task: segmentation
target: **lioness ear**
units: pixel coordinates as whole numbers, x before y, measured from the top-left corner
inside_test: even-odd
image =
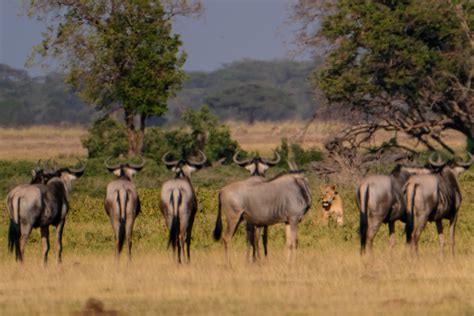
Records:
[[[331,186],[332,190],[336,190],[336,185],[334,184]],[[337,192],[336,191],[336,193],[337,193]]]

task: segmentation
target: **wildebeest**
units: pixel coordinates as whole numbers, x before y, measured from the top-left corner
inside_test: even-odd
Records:
[[[320,197],[322,209],[321,212],[321,222],[326,225],[328,224],[328,220],[330,216],[334,218],[339,226],[342,226],[344,223],[344,212],[342,199],[337,190],[335,185],[320,185]]]
[[[110,157],[104,163],[109,172],[119,177],[107,185],[106,195],[104,204],[106,213],[109,217],[114,233],[116,244],[116,259],[118,260],[124,244],[126,240],[127,246],[127,250],[128,260],[131,261],[132,236],[133,226],[136,218],[140,212],[140,201],[135,187],[132,181],[132,177],[143,168],[145,164],[145,160],[140,156],[141,162],[138,164],[125,163],[113,165],[109,165]]]
[[[374,175],[364,178],[358,188],[356,194],[356,201],[360,211],[360,231],[361,254],[365,253],[367,247],[370,254],[373,248],[373,240],[377,232],[382,223],[387,223],[389,228],[390,244],[392,249],[395,243],[394,229],[396,220],[406,221],[406,206],[405,199],[403,195],[403,185],[412,175],[430,173],[430,169],[407,167],[397,164],[389,175]]]
[[[409,230],[412,231],[411,238],[411,243],[413,251],[418,255],[418,244],[421,233],[428,221],[436,223],[440,246],[441,253],[443,253],[444,243],[442,220],[447,218],[450,223],[450,245],[451,255],[454,255],[455,235],[455,229],[458,217],[458,210],[461,204],[462,198],[457,176],[469,168],[472,163],[472,155],[468,153],[469,158],[466,163],[461,160],[456,158],[446,163],[442,161],[439,155],[437,160],[435,161],[432,153],[429,159],[430,164],[438,170],[432,174],[417,175],[410,178],[407,182],[404,188],[407,203],[408,221]]]
[[[311,204],[311,196],[307,179],[302,171],[297,169],[295,165],[289,162],[291,170],[278,175],[272,179],[254,183],[236,192],[236,191],[225,188],[220,191],[220,201],[217,214],[216,223],[213,236],[216,241],[220,239],[222,234],[222,223],[221,214],[223,211],[227,219],[227,226],[223,238],[228,263],[230,264],[230,250],[231,240],[240,222],[243,220],[258,227],[267,226],[282,223],[286,223],[286,232],[288,256],[288,261],[292,261],[295,257],[295,253],[297,244],[297,228],[298,224],[309,209]]]
[[[25,246],[32,229],[40,227],[43,247],[43,261],[46,265],[49,248],[49,226],[52,225],[56,226],[57,238],[57,260],[59,264],[62,259],[62,236],[66,218],[69,208],[68,196],[72,186],[72,181],[82,175],[85,169],[85,164],[81,162],[82,166],[78,169],[66,168],[61,168],[51,172],[43,173],[41,177],[43,183],[37,183],[13,189],[7,196],[7,206],[9,210],[10,219],[9,238],[9,247],[11,251],[15,248],[16,258],[17,261],[23,261]]]
[[[231,189],[238,191],[243,188],[254,183],[264,181],[265,173],[267,169],[279,163],[281,159],[280,155],[275,151],[275,160],[269,160],[258,157],[253,157],[242,160],[238,159],[239,152],[236,152],[233,157],[233,161],[240,166],[248,170],[251,176],[244,180],[231,183],[227,187],[232,187]],[[260,228],[246,222],[247,242],[252,248],[252,256],[254,261],[260,258],[259,244]],[[268,255],[267,247],[268,237],[268,226],[263,226],[262,240],[264,249],[264,256]]]
[[[195,216],[197,209],[197,201],[194,189],[191,180],[191,173],[201,168],[208,159],[203,152],[199,151],[201,158],[200,162],[188,159],[183,159],[171,161],[167,159],[169,152],[162,157],[162,161],[167,167],[176,173],[175,179],[169,180],[162,184],[160,203],[160,208],[169,230],[169,245],[172,245],[174,254],[177,249],[177,261],[181,264],[181,255],[185,258],[185,248],[186,246],[187,261],[190,262],[190,249],[192,229]]]

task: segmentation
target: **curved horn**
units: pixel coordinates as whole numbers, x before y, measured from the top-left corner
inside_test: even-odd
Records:
[[[270,166],[273,166],[279,163],[281,159],[281,157],[276,150],[275,152],[274,150],[275,158],[276,156],[275,160],[272,161],[264,159],[261,159],[264,163]]]
[[[430,164],[431,165],[435,167],[441,167],[445,165],[445,163],[442,159],[439,153],[435,152],[431,154],[428,160]],[[437,161],[434,161],[434,155],[437,155]]]
[[[110,160],[111,160],[115,157],[111,156],[105,160],[104,163],[105,167],[110,170],[112,169],[116,169],[120,167],[120,164],[113,165],[109,165]]]
[[[44,164],[44,171],[47,173],[54,173],[56,171],[53,166],[53,169],[51,169],[51,164],[50,166],[51,161],[51,158],[48,158]]]
[[[203,157],[201,161],[197,162],[193,161],[188,159],[187,161],[192,164],[195,165],[200,166],[204,165],[204,164],[207,160],[207,158],[205,154],[200,150],[199,151],[200,155]]]
[[[237,151],[233,156],[233,161],[237,164],[241,166],[245,165],[251,161],[253,159],[251,158],[246,159],[244,160],[240,160],[240,162],[237,158],[240,152],[241,151]]]
[[[169,154],[169,152],[166,152],[162,158],[162,162],[166,165],[168,166],[172,166],[176,165],[179,161],[180,160],[168,161],[167,162],[166,158]]]
[[[138,157],[140,158],[141,162],[139,164],[135,164],[127,163],[127,166],[134,169],[142,169],[144,167],[145,163],[145,159],[140,155]]]
[[[68,168],[68,172],[69,171],[73,173],[80,173],[84,172],[84,171],[86,167],[86,163],[82,160],[81,160],[78,158],[76,158],[79,162],[82,165],[79,168],[79,169]]]
[[[456,165],[467,168],[469,168],[473,162],[473,157],[471,153],[467,152],[466,153],[469,158],[467,161],[462,161],[462,160],[455,157],[455,161]]]

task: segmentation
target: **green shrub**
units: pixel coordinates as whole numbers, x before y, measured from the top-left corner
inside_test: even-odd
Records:
[[[198,150],[202,150],[208,158],[209,163],[225,157],[228,162],[238,147],[238,143],[231,138],[230,130],[227,126],[219,124],[217,117],[208,110],[207,106],[203,106],[200,110],[188,110],[183,115],[183,120],[186,124],[187,129],[177,129],[166,131],[159,128],[149,128],[145,136],[145,155],[158,161],[168,150],[177,158],[196,154]]]
[[[290,158],[295,161],[298,166],[302,166],[308,163],[315,161],[320,161],[324,158],[320,150],[316,148],[312,148],[305,150],[298,144],[293,143],[289,144],[287,139],[283,138],[281,141],[281,145],[274,150],[279,153],[281,157],[280,166],[283,166],[287,164],[287,160]]]
[[[87,149],[89,158],[103,157],[108,156],[117,156],[121,154],[126,154],[128,151],[128,143],[126,129],[124,125],[111,118],[107,117],[93,123],[92,127],[89,127],[88,134],[81,139],[83,147]]]

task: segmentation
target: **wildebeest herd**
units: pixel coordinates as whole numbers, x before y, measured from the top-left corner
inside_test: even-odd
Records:
[[[442,219],[450,220],[450,251],[454,255],[454,236],[461,196],[458,180],[459,174],[468,169],[474,160],[469,153],[467,161],[457,157],[444,162],[438,153],[433,153],[424,167],[397,165],[389,175],[371,175],[362,180],[356,191],[356,201],[360,211],[360,230],[361,253],[372,252],[373,239],[382,223],[388,223],[390,238],[390,246],[393,247],[395,222],[399,220],[405,223],[406,239],[413,252],[417,255],[420,235],[427,222],[434,221],[437,227],[441,252],[444,245]],[[251,248],[253,261],[260,259],[259,240],[262,236],[265,257],[267,253],[268,226],[281,223],[285,224],[288,261],[294,261],[297,244],[298,225],[311,206],[312,200],[308,181],[303,170],[299,170],[294,162],[288,161],[289,170],[269,179],[265,179],[265,171],[280,162],[280,157],[276,152],[273,161],[257,157],[240,160],[238,151],[233,157],[233,161],[250,172],[250,177],[227,185],[219,191],[217,216],[213,236],[216,241],[222,238],[229,265],[231,240],[241,222],[245,220],[248,246],[247,257]],[[40,228],[43,251],[43,261],[46,265],[49,249],[49,226],[55,226],[57,237],[57,261],[61,262],[62,236],[69,205],[69,196],[73,181],[84,173],[86,165],[83,161],[78,169],[68,168],[54,168],[40,163],[32,172],[31,184],[20,185],[11,190],[6,198],[10,219],[8,237],[9,249],[15,252],[17,261],[23,261],[26,243],[33,228]],[[191,178],[192,173],[205,165],[207,159],[203,152],[199,152],[199,159],[185,158],[171,161],[167,152],[162,159],[165,166],[175,173],[175,178],[162,183],[160,199],[160,208],[169,232],[169,241],[178,262],[184,260],[190,261],[191,234],[197,209],[197,199]],[[106,168],[118,178],[107,185],[104,207],[111,223],[116,243],[116,257],[118,260],[125,243],[129,261],[131,257],[133,225],[140,212],[140,199],[131,178],[145,166],[145,161],[141,156],[139,164],[125,163],[110,165],[111,157],[104,162]],[[338,224],[342,225],[342,200],[333,186],[328,186],[329,190],[321,198],[324,211],[334,208]],[[222,212],[226,218],[227,226],[223,233]]]

